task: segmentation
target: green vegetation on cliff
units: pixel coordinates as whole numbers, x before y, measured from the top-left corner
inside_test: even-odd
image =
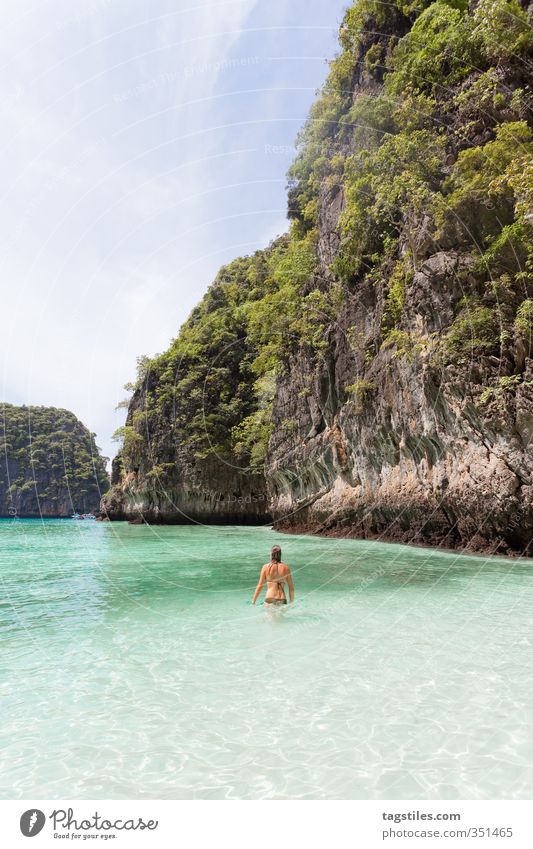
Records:
[[[503,362],[516,392],[531,348],[533,244],[533,139],[529,109],[533,40],[526,4],[513,0],[392,0],[355,0],[340,26],[340,54],[332,61],[328,78],[298,139],[298,154],[288,174],[289,231],[264,250],[230,263],[220,273],[167,352],[141,365],[124,430],[119,490],[128,474],[142,472],[144,489],[150,474],[173,476],[182,451],[199,461],[213,458],[257,472],[270,464],[279,472],[281,453],[324,430],[324,411],[346,399],[351,418],[364,418],[379,399],[384,373],[400,361],[413,364],[422,355],[441,367],[461,368],[472,357]],[[290,398],[310,399],[301,425],[289,419]],[[304,376],[290,388],[290,372],[304,363]],[[334,393],[324,401],[317,386],[334,383]],[[353,323],[362,303],[368,315],[364,323]]]
[[[334,268],[346,280],[381,266],[387,276],[391,258],[398,256],[417,268],[421,224],[436,250],[454,240],[473,251],[486,266],[487,279],[511,271],[522,285],[532,253],[531,205],[533,137],[527,122],[528,85],[533,39],[525,11],[515,2],[500,0],[479,3],[472,12],[465,1],[428,3],[402,39],[396,33],[407,29],[421,7],[399,2],[389,18],[384,17],[383,5],[375,0],[360,0],[346,15],[341,39],[345,49],[333,63],[330,77],[301,137],[301,151],[291,169],[291,214],[305,225],[327,178],[345,187],[346,205],[341,220],[343,240]],[[353,95],[354,85],[369,85],[385,79],[378,93]],[[342,174],[330,149],[335,144],[345,153]],[[381,40],[368,46],[375,29],[383,27]],[[501,66],[504,60],[512,69],[503,83]],[[369,65],[369,54],[380,59]]]
[[[139,468],[143,461],[144,437],[151,433],[156,442],[162,420],[167,431],[167,457],[172,457],[172,446],[178,444],[199,460],[213,455],[224,461],[234,458],[241,468],[262,468],[271,430],[270,410],[276,378],[285,368],[288,354],[302,345],[317,353],[325,347],[324,326],[333,320],[341,294],[337,286],[325,294],[312,285],[312,276],[316,261],[316,233],[312,230],[302,234],[296,224],[289,235],[281,237],[267,249],[245,258],[240,258],[221,269],[214,283],[166,352],[148,361],[141,360],[135,392],[143,394],[142,408],[131,408],[127,424],[115,434],[123,443],[121,454],[126,468]],[[159,456],[158,464],[165,464],[163,451]]]
[[[65,516],[76,510],[87,512],[97,509],[102,495],[108,490],[109,482],[103,459],[95,443],[94,435],[69,411],[51,407],[15,406],[5,403],[0,406],[0,515],[41,516]]]

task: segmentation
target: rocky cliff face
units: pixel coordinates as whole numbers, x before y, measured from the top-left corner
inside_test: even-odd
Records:
[[[351,112],[356,118],[366,113],[357,107],[370,93],[372,122],[350,134],[337,132],[330,143],[345,155],[356,148],[355,162],[337,183],[322,181],[318,191],[318,276],[327,287],[333,284],[331,269],[342,254],[362,259],[349,243],[360,224],[350,219],[349,201],[369,229],[393,223],[387,234],[396,240],[391,251],[383,238],[378,259],[363,256],[362,264],[342,275],[345,298],[335,321],[327,329],[328,348],[318,359],[303,347],[292,356],[289,370],[280,378],[274,406],[274,427],[266,468],[271,508],[278,528],[497,550],[530,550],[533,533],[533,391],[531,351],[531,207],[522,220],[519,205],[531,202],[531,136],[526,124],[525,94],[529,92],[531,46],[523,10],[504,4],[460,10],[444,4],[431,4],[408,30],[397,18],[393,32],[374,18],[376,25],[358,39]],[[423,108],[410,129],[395,128],[401,147],[382,138],[376,151],[367,134],[380,120],[393,95],[395,112]],[[529,45],[522,54],[504,48],[503,25],[513,25],[512,11],[523,17],[515,35]],[[370,56],[398,58],[398,72],[390,71],[382,83],[381,65],[371,69]],[[513,196],[498,193],[513,168],[522,175]],[[441,71],[427,59],[437,48],[437,24],[444,35]],[[477,65],[470,65],[454,39],[460,32]],[[419,179],[438,141],[436,171]],[[366,164],[373,159],[385,170],[381,177]],[[390,42],[401,30],[404,34],[391,56]],[[352,201],[363,182],[363,204]],[[379,155],[387,147],[400,164]],[[418,151],[407,148],[423,136],[425,141]],[[391,193],[376,203],[373,191]],[[297,422],[287,434],[281,422]],[[486,44],[477,40],[484,25]],[[508,133],[509,149],[499,142]]]
[[[295,358],[290,377],[281,381],[274,408],[277,421],[297,421],[298,428],[287,435],[281,425],[275,429],[267,469],[271,507],[278,529],[385,539],[494,550],[524,550],[529,546],[533,531],[532,486],[533,371],[529,360],[517,382],[480,404],[485,387],[502,387],[502,379],[516,375],[511,364],[496,362],[496,357],[479,357],[466,368],[432,362],[430,349],[418,351],[415,357],[399,356],[393,346],[380,350],[370,364],[355,373],[362,374],[359,398],[347,397],[345,387],[354,375],[353,355],[346,334],[346,320],[365,331],[360,300],[353,316],[340,319],[332,340],[332,353],[318,370],[303,357]],[[419,275],[430,272],[434,283],[436,262],[444,264],[448,256],[433,257]],[[426,333],[443,332],[440,318],[426,326]],[[300,397],[294,387],[307,388],[311,389]],[[372,341],[372,331],[366,330],[365,340]],[[366,292],[370,304],[376,293]],[[421,319],[413,306],[413,320]]]
[[[290,233],[268,249],[225,269],[172,348],[141,375],[128,412],[129,443],[116,464],[115,485],[106,505],[111,515],[211,521],[262,521],[271,514],[278,529],[352,535],[503,551],[529,551],[533,534],[533,477],[532,246],[533,150],[529,111],[532,39],[528,6],[505,0],[408,4],[398,1],[392,10],[372,0],[360,0],[349,9],[341,29],[341,49],[301,138],[299,155],[289,175]],[[227,496],[257,498],[256,509],[228,507]],[[179,393],[162,390],[166,379]]]
[[[51,518],[70,516],[75,511],[88,513],[98,510],[101,497],[110,486],[104,463],[90,431],[69,411],[54,408],[17,406],[2,404],[0,410],[0,517]]]
[[[175,523],[259,523],[270,520],[263,467],[252,463],[250,449],[238,450],[235,434],[237,429],[257,407],[252,387],[254,380],[250,365],[256,352],[246,335],[242,310],[252,286],[248,273],[254,260],[238,260],[222,271],[203,301],[196,309],[168,351],[151,361],[140,361],[138,380],[129,406],[126,425],[120,435],[124,445],[113,463],[112,488],[101,505],[110,518]],[[261,266],[262,252],[257,259]]]

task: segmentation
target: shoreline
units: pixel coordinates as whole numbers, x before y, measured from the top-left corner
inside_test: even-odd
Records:
[[[303,523],[299,525],[279,525],[274,521],[261,522],[223,521],[161,521],[149,521],[139,516],[129,519],[125,517],[111,519],[105,515],[96,518],[96,523],[123,523],[136,526],[140,525],[173,527],[182,526],[231,527],[254,527],[268,529],[274,532],[286,535],[374,542],[383,544],[398,545],[431,551],[468,556],[505,558],[510,560],[533,559],[533,553],[511,548],[500,539],[492,541],[480,539],[474,546],[459,539],[455,544],[445,537],[441,541],[419,538],[408,538],[408,532],[359,533],[349,527],[341,528],[324,528],[320,526]],[[34,521],[42,520],[75,521],[67,516],[0,516],[0,521],[11,521],[15,520]]]
[[[361,534],[347,529],[323,529],[307,525],[284,527],[276,527],[274,522],[272,527],[274,531],[288,535],[293,535],[375,542],[393,545],[400,545],[468,556],[489,557],[497,557],[515,560],[520,559],[533,559],[533,552],[529,555],[526,550],[522,551],[511,548],[501,540],[495,540],[492,545],[488,540],[485,545],[470,547],[463,541],[458,540],[456,545],[444,545],[440,542],[421,539],[406,540],[406,533]]]

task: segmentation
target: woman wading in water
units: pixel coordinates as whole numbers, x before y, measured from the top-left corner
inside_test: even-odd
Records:
[[[285,564],[281,562],[281,548],[278,546],[273,546],[271,553],[271,558],[270,563],[266,564],[262,567],[259,580],[252,601],[254,605],[261,592],[264,583],[266,582],[266,589],[265,604],[275,605],[287,605],[287,601],[284,584],[287,583],[289,590],[289,600],[292,604],[294,600],[294,587],[290,568]]]

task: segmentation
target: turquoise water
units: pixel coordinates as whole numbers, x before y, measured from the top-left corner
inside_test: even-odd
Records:
[[[531,680],[533,633],[533,562],[471,557],[381,543],[280,536],[267,529],[232,527],[153,527],[66,521],[0,521],[0,574],[2,581],[0,613],[2,721],[0,729],[0,798],[291,798],[531,798],[533,791],[533,706]],[[280,612],[249,604],[260,567],[273,543],[279,541],[296,580],[296,605]]]

